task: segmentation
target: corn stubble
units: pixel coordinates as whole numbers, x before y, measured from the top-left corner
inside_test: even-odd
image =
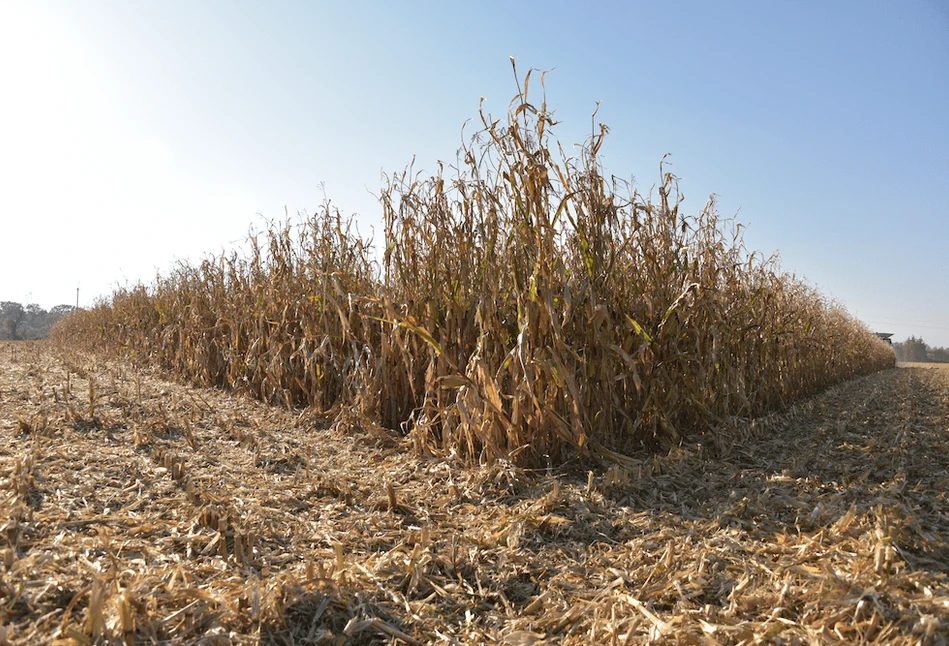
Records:
[[[539,106],[529,102],[529,72],[503,120],[480,111],[480,129],[459,152],[457,163],[430,176],[408,169],[387,178],[380,197],[385,217],[385,248],[381,266],[349,220],[328,203],[299,226],[279,225],[250,238],[249,252],[212,257],[197,265],[181,264],[151,285],[119,290],[107,301],[67,318],[53,333],[61,343],[122,355],[172,371],[201,384],[222,386],[273,402],[360,420],[411,435],[417,450],[491,462],[501,458],[525,465],[622,454],[699,437],[734,416],[752,416],[781,407],[842,380],[894,365],[893,351],[840,308],[776,264],[744,249],[738,224],[720,217],[711,199],[697,216],[682,214],[677,179],[662,166],[657,195],[643,196],[627,183],[606,175],[598,157],[608,131],[603,124],[574,157],[567,156],[551,133],[555,123],[543,97]]]

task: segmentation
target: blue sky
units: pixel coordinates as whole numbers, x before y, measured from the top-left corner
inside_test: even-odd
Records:
[[[932,0],[893,2],[317,2],[181,1],[79,2],[1,0],[0,22],[0,216],[3,222],[0,299],[51,305],[74,302],[77,285],[83,305],[125,283],[147,282],[179,259],[197,260],[229,248],[264,220],[316,209],[326,196],[345,213],[356,213],[366,236],[379,229],[381,173],[400,170],[416,156],[416,169],[435,170],[437,160],[453,161],[465,120],[475,118],[482,95],[488,111],[502,116],[516,90],[508,57],[515,56],[520,71],[547,69],[547,100],[561,122],[556,133],[566,148],[590,134],[592,112],[612,129],[602,157],[610,173],[635,180],[643,193],[656,183],[660,159],[668,152],[689,210],[695,213],[714,192],[721,212],[746,224],[746,246],[767,255],[778,251],[784,268],[804,278],[876,330],[921,336],[932,345],[949,346],[949,4]]]

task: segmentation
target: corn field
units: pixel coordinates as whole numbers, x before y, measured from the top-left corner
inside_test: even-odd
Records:
[[[708,436],[734,416],[748,417],[779,409],[842,380],[894,365],[893,351],[838,306],[767,258],[744,248],[738,224],[719,215],[711,199],[697,215],[684,213],[677,178],[660,165],[660,183],[648,196],[605,172],[599,157],[608,133],[605,125],[570,157],[557,141],[545,94],[534,100],[528,72],[504,119],[495,119],[481,109],[479,129],[461,149],[456,162],[429,176],[409,168],[387,177],[381,192],[385,248],[378,253],[355,230],[353,221],[328,204],[300,223],[276,225],[250,239],[248,249],[177,266],[152,284],[117,290],[110,298],[63,321],[53,332],[58,343],[121,356],[164,369],[200,384],[219,386],[290,407],[303,406],[326,416],[352,416],[409,437],[419,452],[491,462],[501,459],[527,465],[620,455]]]

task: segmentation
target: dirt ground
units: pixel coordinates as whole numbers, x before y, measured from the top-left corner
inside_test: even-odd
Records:
[[[154,373],[33,343],[0,343],[0,644],[414,644],[865,643],[946,644],[949,635],[949,368],[902,367],[848,382],[779,415],[751,422],[734,422],[714,437],[661,456],[639,455],[615,467],[575,464],[527,473],[504,464],[469,468],[448,457],[418,457],[404,441],[345,415],[323,420],[217,391],[178,385]]]

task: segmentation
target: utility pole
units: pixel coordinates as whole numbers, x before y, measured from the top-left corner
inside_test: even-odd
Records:
[[[79,307],[79,288],[77,285],[76,294],[76,309],[80,308]]]

